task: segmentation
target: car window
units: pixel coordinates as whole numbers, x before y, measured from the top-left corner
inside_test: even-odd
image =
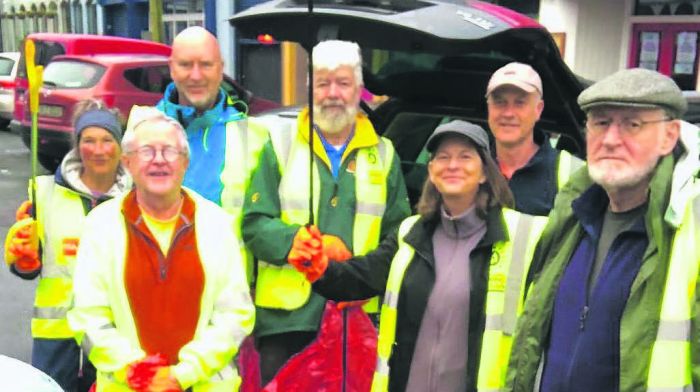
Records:
[[[48,64],[44,71],[43,77],[45,86],[50,87],[70,89],[75,89],[88,88],[94,86],[100,79],[105,71],[105,67],[97,64],[74,61],[55,61]]]
[[[14,65],[15,61],[9,58],[4,57],[0,57],[0,76],[10,76],[11,73]]]
[[[53,57],[66,54],[65,48],[60,43],[48,41],[35,41],[35,65],[47,66]],[[19,68],[18,66],[17,76],[21,78],[26,78],[26,68],[24,54],[24,45],[21,45],[20,52],[21,54]]]
[[[124,71],[124,78],[133,84],[137,88],[146,92],[163,94],[171,79],[167,65],[163,65],[161,66],[151,66],[134,68]]]

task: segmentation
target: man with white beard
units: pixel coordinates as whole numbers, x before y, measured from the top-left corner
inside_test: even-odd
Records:
[[[508,374],[508,391],[667,391],[696,390],[700,384],[700,325],[699,319],[700,293],[697,289],[700,260],[700,184],[698,180],[698,128],[678,120],[688,106],[678,86],[669,78],[657,72],[643,69],[625,69],[599,81],[581,93],[577,101],[587,116],[586,129],[588,171],[578,171],[559,194],[532,263],[533,267],[543,265],[518,324]]]
[[[309,179],[309,109],[302,110],[295,123],[285,123],[277,119],[266,124],[270,129],[270,140],[261,152],[259,164],[253,173],[243,206],[243,239],[258,261],[255,295],[256,313],[255,337],[261,360],[261,378],[264,385],[273,378],[281,366],[293,355],[299,352],[316,337],[326,300],[313,292],[305,277],[286,262],[294,241],[303,241],[298,229],[309,222],[309,182],[313,181],[314,222],[324,234],[324,245],[337,251],[338,259],[349,256],[348,250],[358,256],[371,251],[409,215],[410,211],[399,159],[390,141],[377,135],[369,119],[357,110],[363,85],[360,49],[357,43],[332,40],[319,43],[313,50],[313,97],[314,143],[313,180]],[[370,313],[378,311],[378,303],[370,301],[364,309]]]

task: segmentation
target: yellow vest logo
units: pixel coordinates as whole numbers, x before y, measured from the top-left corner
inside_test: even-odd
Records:
[[[493,273],[489,275],[488,287],[488,291],[496,291],[501,292],[505,291],[506,283],[506,275],[502,273]]]

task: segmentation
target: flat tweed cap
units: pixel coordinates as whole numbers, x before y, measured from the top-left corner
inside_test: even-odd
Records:
[[[597,106],[618,106],[648,108],[664,108],[675,118],[679,118],[687,109],[687,102],[678,86],[672,79],[655,71],[639,68],[621,70],[595,83],[583,91],[578,98],[578,103],[582,110],[586,112]]]

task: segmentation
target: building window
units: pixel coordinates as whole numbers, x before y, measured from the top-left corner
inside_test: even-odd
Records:
[[[87,15],[88,29],[87,33],[92,34],[97,34],[97,8],[96,4],[94,0],[89,0],[86,4],[86,11]]]
[[[204,0],[163,0],[163,39],[166,44],[171,44],[173,37],[186,28],[192,26],[202,26],[204,21],[204,13],[203,15],[204,4]]]
[[[48,20],[47,9],[46,4],[42,3],[39,8],[39,17],[40,31],[45,32],[49,31],[48,30]]]
[[[21,34],[18,36],[22,38],[22,40],[25,36],[25,35],[30,33],[31,31],[31,17],[30,17],[28,12],[24,6],[22,6],[24,5],[20,6],[20,14]]]
[[[72,4],[73,16],[73,26],[72,33],[83,33],[83,17],[82,6],[79,0],[74,0]]]
[[[2,22],[5,32],[2,39],[4,51],[5,50],[12,52],[16,52],[18,44],[16,42],[19,37],[15,35],[15,22],[16,18],[15,11],[15,7],[10,7],[10,13],[5,14],[5,18]]]
[[[55,2],[51,2],[49,5],[47,15],[47,32],[54,32],[54,33],[58,31],[58,18],[57,7]]]
[[[62,15],[61,22],[61,32],[71,32],[72,21],[70,8],[69,3],[65,1],[61,3],[61,11]]]
[[[31,30],[32,32],[36,32],[40,31],[39,26],[39,19],[38,12],[37,8],[35,4],[32,4],[30,9],[30,13],[31,17],[30,16]]]
[[[634,15],[640,16],[651,15],[700,15],[700,2],[692,0],[635,0]]]
[[[1,29],[2,33],[2,40],[1,44],[4,51],[16,51],[16,45],[14,41],[14,32],[15,34],[14,25],[14,7],[11,7],[9,12],[3,14],[1,23],[2,23]]]

